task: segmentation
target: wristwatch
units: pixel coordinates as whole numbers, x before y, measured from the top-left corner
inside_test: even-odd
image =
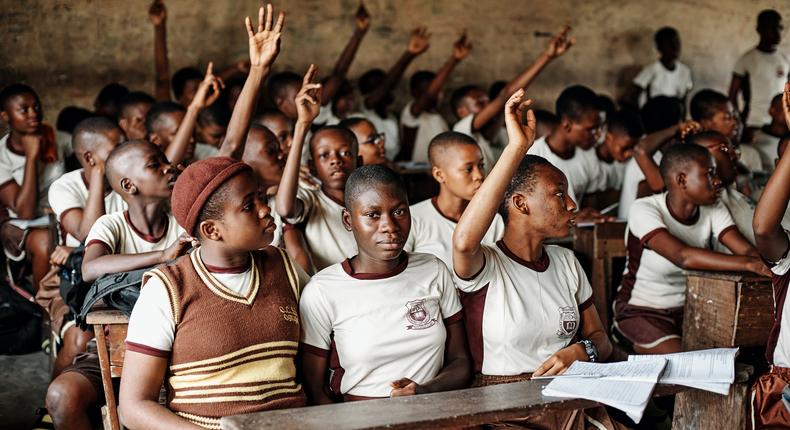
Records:
[[[598,352],[597,348],[593,342],[587,339],[583,339],[578,342],[584,346],[586,354],[588,355],[589,362],[597,362],[598,358]]]

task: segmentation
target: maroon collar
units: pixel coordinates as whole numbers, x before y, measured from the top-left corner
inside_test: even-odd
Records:
[[[243,265],[234,267],[222,267],[210,265],[204,262],[202,263],[205,267],[210,273],[217,274],[240,274],[245,272],[249,270],[252,263],[252,259],[247,265]]]
[[[433,206],[437,212],[439,214],[444,218],[449,221],[455,224],[458,222],[450,218],[443,213],[438,205],[438,196],[433,196],[435,197],[431,198],[431,202]]]
[[[670,206],[668,202],[668,193],[666,193],[664,199],[665,197],[665,204],[670,215],[674,220],[684,225],[689,226],[696,224],[700,216],[701,208],[697,205],[697,210],[690,220],[686,221],[680,219],[673,211]]]
[[[496,244],[502,251],[505,255],[517,263],[531,270],[538,272],[545,272],[548,268],[550,264],[550,259],[544,247],[541,257],[536,262],[531,262],[524,260],[511,251],[506,245],[503,240],[496,241]]]
[[[135,234],[136,234],[142,239],[150,243],[158,243],[167,233],[169,226],[169,216],[166,220],[165,227],[161,236],[157,237],[150,235],[144,233],[140,231],[135,227],[130,218],[128,210],[124,211],[124,216],[125,220],[129,225]]]
[[[400,260],[397,266],[392,271],[383,273],[355,273],[350,263],[351,259],[347,259],[342,262],[342,268],[347,274],[355,279],[362,280],[377,280],[389,278],[396,276],[403,272],[408,267],[408,253],[402,252],[399,258]]]
[[[323,185],[320,190],[325,196],[334,202],[342,207],[345,207],[345,203],[342,201],[335,198],[325,191]]]

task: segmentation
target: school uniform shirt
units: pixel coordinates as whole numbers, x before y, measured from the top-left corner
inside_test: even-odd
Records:
[[[461,291],[467,335],[476,372],[486,375],[514,375],[533,372],[548,358],[571,342],[579,327],[581,313],[593,304],[591,287],[583,269],[571,250],[553,245],[545,245],[541,259],[535,262],[525,262],[508,249],[502,240],[494,246],[485,245],[481,247],[485,260],[483,269],[469,280],[454,276],[457,288]]]
[[[61,225],[64,215],[73,209],[84,209],[87,203],[89,195],[88,185],[82,175],[84,169],[80,169],[63,174],[60,178],[53,182],[48,191],[49,204]],[[109,214],[126,210],[128,207],[127,203],[115,191],[112,191],[104,197],[104,210],[105,214]],[[63,232],[65,239],[65,245],[75,247],[79,245],[80,241],[70,234]]]
[[[328,103],[330,104],[320,106],[319,114],[314,121],[315,124],[321,126],[327,126],[334,125],[338,124],[341,120],[336,116],[334,114],[332,110],[332,103]],[[305,142],[310,142],[306,137]]]
[[[50,163],[38,162],[38,198],[36,216],[42,216],[45,209],[49,208],[48,190],[52,183],[65,173],[65,158],[73,153],[70,135],[55,130],[57,159]],[[24,153],[14,152],[9,145],[9,133],[0,138],[0,189],[14,181],[20,188],[24,181],[24,174],[26,157]],[[9,215],[13,218],[17,217],[16,213],[8,208]]]
[[[629,213],[626,235],[627,258],[626,269],[622,283],[618,291],[617,299],[625,302],[630,305],[661,309],[682,307],[685,303],[686,279],[682,269],[655,251],[647,247],[646,243],[658,233],[665,231],[689,246],[710,249],[710,237],[720,238],[725,232],[736,227],[728,209],[719,201],[712,205],[699,207],[697,219],[689,224],[678,221],[670,212],[667,205],[667,192],[635,200]]]
[[[763,170],[762,159],[760,153],[756,148],[751,145],[743,144],[739,146],[741,154],[740,155],[739,161],[752,172],[759,172]]]
[[[640,97],[639,103],[640,107],[644,105],[648,99],[661,96],[675,97],[681,99],[690,91],[693,86],[692,76],[689,67],[680,62],[676,61],[674,70],[667,69],[659,59],[657,61],[644,67],[634,79],[633,83],[644,90]]]
[[[753,146],[759,153],[762,165],[762,171],[770,173],[775,169],[775,161],[778,157],[778,148],[781,137],[775,136],[760,129],[755,132],[755,140]],[[745,144],[741,144],[741,148],[745,147]]]
[[[193,159],[194,161],[201,160],[212,157],[218,156],[219,152],[218,148],[214,146],[208,144],[202,143],[197,143],[194,150]]]
[[[787,80],[790,69],[790,61],[784,53],[778,50],[772,53],[762,52],[755,47],[742,55],[735,64],[733,73],[742,77],[748,77],[751,90],[750,108],[746,124],[752,127],[760,127],[771,122],[771,118],[768,112],[772,98],[783,91],[784,85]]]
[[[722,188],[719,200],[728,210],[739,232],[753,245],[755,245],[755,237],[752,223],[754,215],[755,203],[748,197],[738,191],[736,184],[731,184],[730,186]],[[713,250],[722,253],[731,254],[733,253],[713,236],[710,241],[713,245]]]
[[[410,212],[412,221],[410,234],[404,249],[408,252],[426,253],[434,255],[445,263],[449,268],[453,268],[452,253],[452,237],[457,223],[441,213],[437,204],[437,198],[435,197],[410,206]],[[492,245],[504,235],[504,223],[500,215],[496,214],[492,223],[482,240],[482,244]]]
[[[462,308],[449,271],[443,263],[435,257],[427,254],[403,254],[394,272],[383,274],[354,273],[348,260],[331,266],[314,275],[304,290],[300,302],[300,312],[302,319],[302,341],[306,352],[328,357],[333,337],[342,372],[336,369],[331,378],[333,388],[344,394],[369,397],[389,397],[391,391],[390,382],[405,377],[421,384],[435,377],[442,368],[446,341],[446,325],[460,321]]]
[[[786,298],[788,287],[790,283],[790,253],[786,253],[778,262],[769,265],[772,272],[772,279],[774,294],[775,311],[776,315],[774,325],[769,336],[767,356],[772,356],[772,363],[777,366],[786,368],[790,366],[790,312]],[[786,231],[784,232],[790,236],[790,232]],[[771,355],[771,348],[773,348],[773,352]]]
[[[400,151],[399,128],[397,120],[390,115],[384,118],[380,117],[376,111],[371,109],[367,109],[363,104],[358,112],[348,116],[351,117],[361,117],[366,119],[372,123],[377,131],[385,135],[385,154],[388,160],[394,160]]]
[[[615,160],[611,162],[608,162],[598,159],[604,178],[602,185],[603,186],[602,190],[614,189],[619,190],[622,188],[624,179],[627,162],[620,162]]]
[[[276,227],[271,245],[277,247],[284,248],[284,242],[283,233],[284,225],[281,217],[276,211],[275,205],[276,203],[276,195],[274,195],[269,197],[267,203],[270,209],[270,213],[274,220]]]
[[[484,163],[484,169],[486,174],[490,172],[497,160],[490,142],[480,133],[472,130],[474,117],[474,114],[469,114],[454,124],[453,131],[465,134],[473,138],[477,142],[482,154]]]
[[[309,189],[300,186],[297,191],[297,198],[302,204],[302,211],[291,218],[286,218],[285,221],[293,225],[304,223],[305,239],[309,247],[313,262],[318,271],[333,264],[338,263],[357,254],[357,245],[352,233],[344,228],[342,221],[342,213],[344,206],[343,202],[333,200],[321,189]]]
[[[553,152],[546,141],[546,137],[542,137],[534,142],[526,153],[540,156],[546,159],[553,165],[563,172],[568,182],[568,191],[571,198],[579,205],[586,193],[598,191],[602,190],[605,185],[605,176],[603,172],[599,161],[593,150],[586,151],[576,148],[573,156],[569,159],[563,159]]]
[[[86,247],[97,244],[105,247],[110,254],[136,254],[164,250],[177,241],[179,237],[184,231],[172,215],[168,215],[166,228],[164,234],[160,237],[152,237],[141,232],[130,222],[128,210],[102,215],[93,225],[86,238]]]
[[[646,179],[645,174],[639,166],[635,159],[631,158],[626,162],[618,207],[618,219],[623,220],[627,220],[629,216],[629,211],[632,204],[637,199],[639,183]],[[656,152],[652,158],[658,166],[663,156],[661,152]]]
[[[415,116],[410,111],[414,101],[410,101],[402,111],[400,119],[402,127],[415,128],[417,129],[414,142],[413,151],[411,155],[411,161],[418,162],[428,162],[428,150],[430,142],[436,135],[449,130],[448,125],[440,113],[427,111]]]

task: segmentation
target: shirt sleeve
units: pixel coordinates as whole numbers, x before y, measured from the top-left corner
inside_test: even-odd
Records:
[[[333,115],[332,110],[332,104],[331,102],[327,104],[320,106],[318,115],[313,122],[318,125],[333,125],[329,123]]]
[[[129,322],[126,341],[127,349],[144,354],[162,357],[167,357],[172,349],[175,332],[175,325],[168,293],[166,288],[159,276],[151,275],[141,289],[139,297],[133,309]]]
[[[450,319],[455,320],[460,319],[462,306],[450,272],[444,262],[436,258],[438,274],[437,280],[438,280],[441,293],[440,302],[440,307],[443,319],[447,320]]]
[[[748,67],[749,58],[748,60],[748,52],[739,58],[734,66],[733,73],[742,77],[748,75],[749,72]]]
[[[15,180],[12,175],[13,167],[10,163],[6,163],[4,159],[0,159],[0,186],[4,185],[7,183]],[[0,140],[0,144],[2,144],[2,148],[0,150],[5,151],[9,151],[5,146],[7,140],[5,139]]]
[[[465,134],[469,136],[474,138],[472,131],[472,125],[474,117],[474,114],[470,114],[458,121],[453,127],[453,131]]]
[[[453,273],[453,277],[456,286],[460,291],[468,293],[480,290],[494,280],[496,276],[496,266],[497,262],[496,255],[496,250],[492,247],[484,245],[481,245],[481,250],[483,253],[485,261],[482,269],[472,277],[468,279],[461,278],[457,273]]]
[[[85,202],[82,196],[77,195],[72,188],[67,185],[66,181],[67,177],[63,176],[54,182],[53,182],[48,191],[48,197],[50,206],[59,221],[61,220],[62,215],[69,209],[78,208],[82,209],[85,205]]]
[[[297,187],[297,192],[296,199],[302,204],[297,204],[298,212],[292,217],[284,219],[290,224],[299,224],[303,222],[308,218],[308,214],[310,213],[317,203],[316,191],[300,186]]]
[[[56,130],[55,135],[56,143],[59,148],[59,152],[63,155],[63,159],[59,161],[65,164],[65,158],[73,154],[72,135],[58,130]]]
[[[778,276],[782,276],[787,274],[790,270],[790,251],[777,262],[770,267],[770,269],[774,275]],[[790,240],[790,231],[785,230],[785,234],[788,236],[788,240]]]
[[[727,208],[721,200],[719,200],[713,205],[709,207],[710,211],[710,215],[712,234],[716,238],[720,239],[722,233],[730,228],[735,226],[732,216]]]
[[[652,64],[642,68],[638,75],[634,78],[633,83],[637,86],[643,89],[643,90],[648,88],[653,79],[653,69]]]
[[[414,102],[413,99],[405,106],[401,114],[401,118],[400,118],[402,126],[407,127],[414,128],[418,128],[420,125],[419,117],[412,114],[410,110]]]
[[[667,228],[660,210],[653,202],[656,197],[646,197],[648,198],[637,199],[630,207],[628,218],[628,230],[644,244],[658,231]],[[663,198],[664,194],[661,194],[659,198]]]
[[[301,320],[301,343],[329,352],[331,341],[330,336],[332,332],[332,321],[329,310],[329,306],[326,302],[320,290],[321,287],[314,282],[310,282],[305,288],[300,300],[299,304]]]
[[[104,215],[98,218],[91,228],[85,240],[86,247],[94,243],[98,243],[104,245],[108,250],[110,254],[116,254],[116,245],[121,233],[117,222],[113,222],[113,215]]]

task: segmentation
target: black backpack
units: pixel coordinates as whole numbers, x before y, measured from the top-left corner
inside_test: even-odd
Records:
[[[42,331],[42,312],[40,307],[34,302],[27,300],[18,293],[12,290],[10,286],[4,282],[0,282],[0,354],[6,355],[27,354],[41,349]]]
[[[84,242],[70,253],[60,272],[60,295],[70,310],[72,315],[77,315],[80,311],[88,290],[92,284],[83,282],[82,277],[82,265],[85,249]]]
[[[131,311],[139,296],[142,281],[144,273],[152,269],[150,267],[132,271],[113,274],[106,274],[96,280],[89,288],[84,296],[84,300],[79,310],[75,315],[75,320],[78,325],[84,329],[87,328],[86,317],[93,307],[99,300],[103,300],[106,305],[112,308],[119,310],[128,317],[131,315]]]

